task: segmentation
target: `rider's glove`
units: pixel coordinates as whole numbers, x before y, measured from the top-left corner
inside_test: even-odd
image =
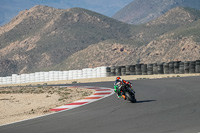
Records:
[[[128,82],[128,83],[132,89],[132,83]]]

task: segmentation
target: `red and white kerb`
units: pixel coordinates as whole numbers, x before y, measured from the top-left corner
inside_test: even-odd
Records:
[[[77,88],[92,89],[96,90],[95,91],[95,93],[93,95],[89,96],[84,99],[73,102],[62,106],[58,107],[55,108],[50,110],[51,111],[60,111],[67,110],[81,106],[91,103],[104,98],[113,95],[111,94],[115,94],[114,93],[113,89],[109,88],[99,87],[95,87],[79,86],[65,86],[63,87]]]

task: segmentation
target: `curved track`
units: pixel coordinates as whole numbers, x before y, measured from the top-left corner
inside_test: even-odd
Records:
[[[138,103],[133,104],[117,98],[115,94],[111,96],[102,100],[77,108],[47,116],[22,122],[17,123],[0,127],[0,133],[65,133],[63,132],[72,133],[117,133],[121,132],[132,133],[200,133],[200,77],[189,77],[187,78],[174,78],[166,79],[144,80],[133,81],[133,85],[136,92],[136,96]],[[78,85],[91,86],[108,87],[113,88],[113,82],[101,82],[103,83],[77,84]]]

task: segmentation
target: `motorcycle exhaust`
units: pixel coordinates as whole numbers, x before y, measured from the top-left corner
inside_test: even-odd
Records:
[[[121,96],[125,99],[123,100],[126,100],[126,96],[124,95]]]

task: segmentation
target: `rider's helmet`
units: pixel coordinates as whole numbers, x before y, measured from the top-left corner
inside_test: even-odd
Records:
[[[116,81],[122,81],[122,80],[119,76],[118,78],[117,76]]]
[[[120,80],[122,78],[118,77],[117,76],[116,80]]]

